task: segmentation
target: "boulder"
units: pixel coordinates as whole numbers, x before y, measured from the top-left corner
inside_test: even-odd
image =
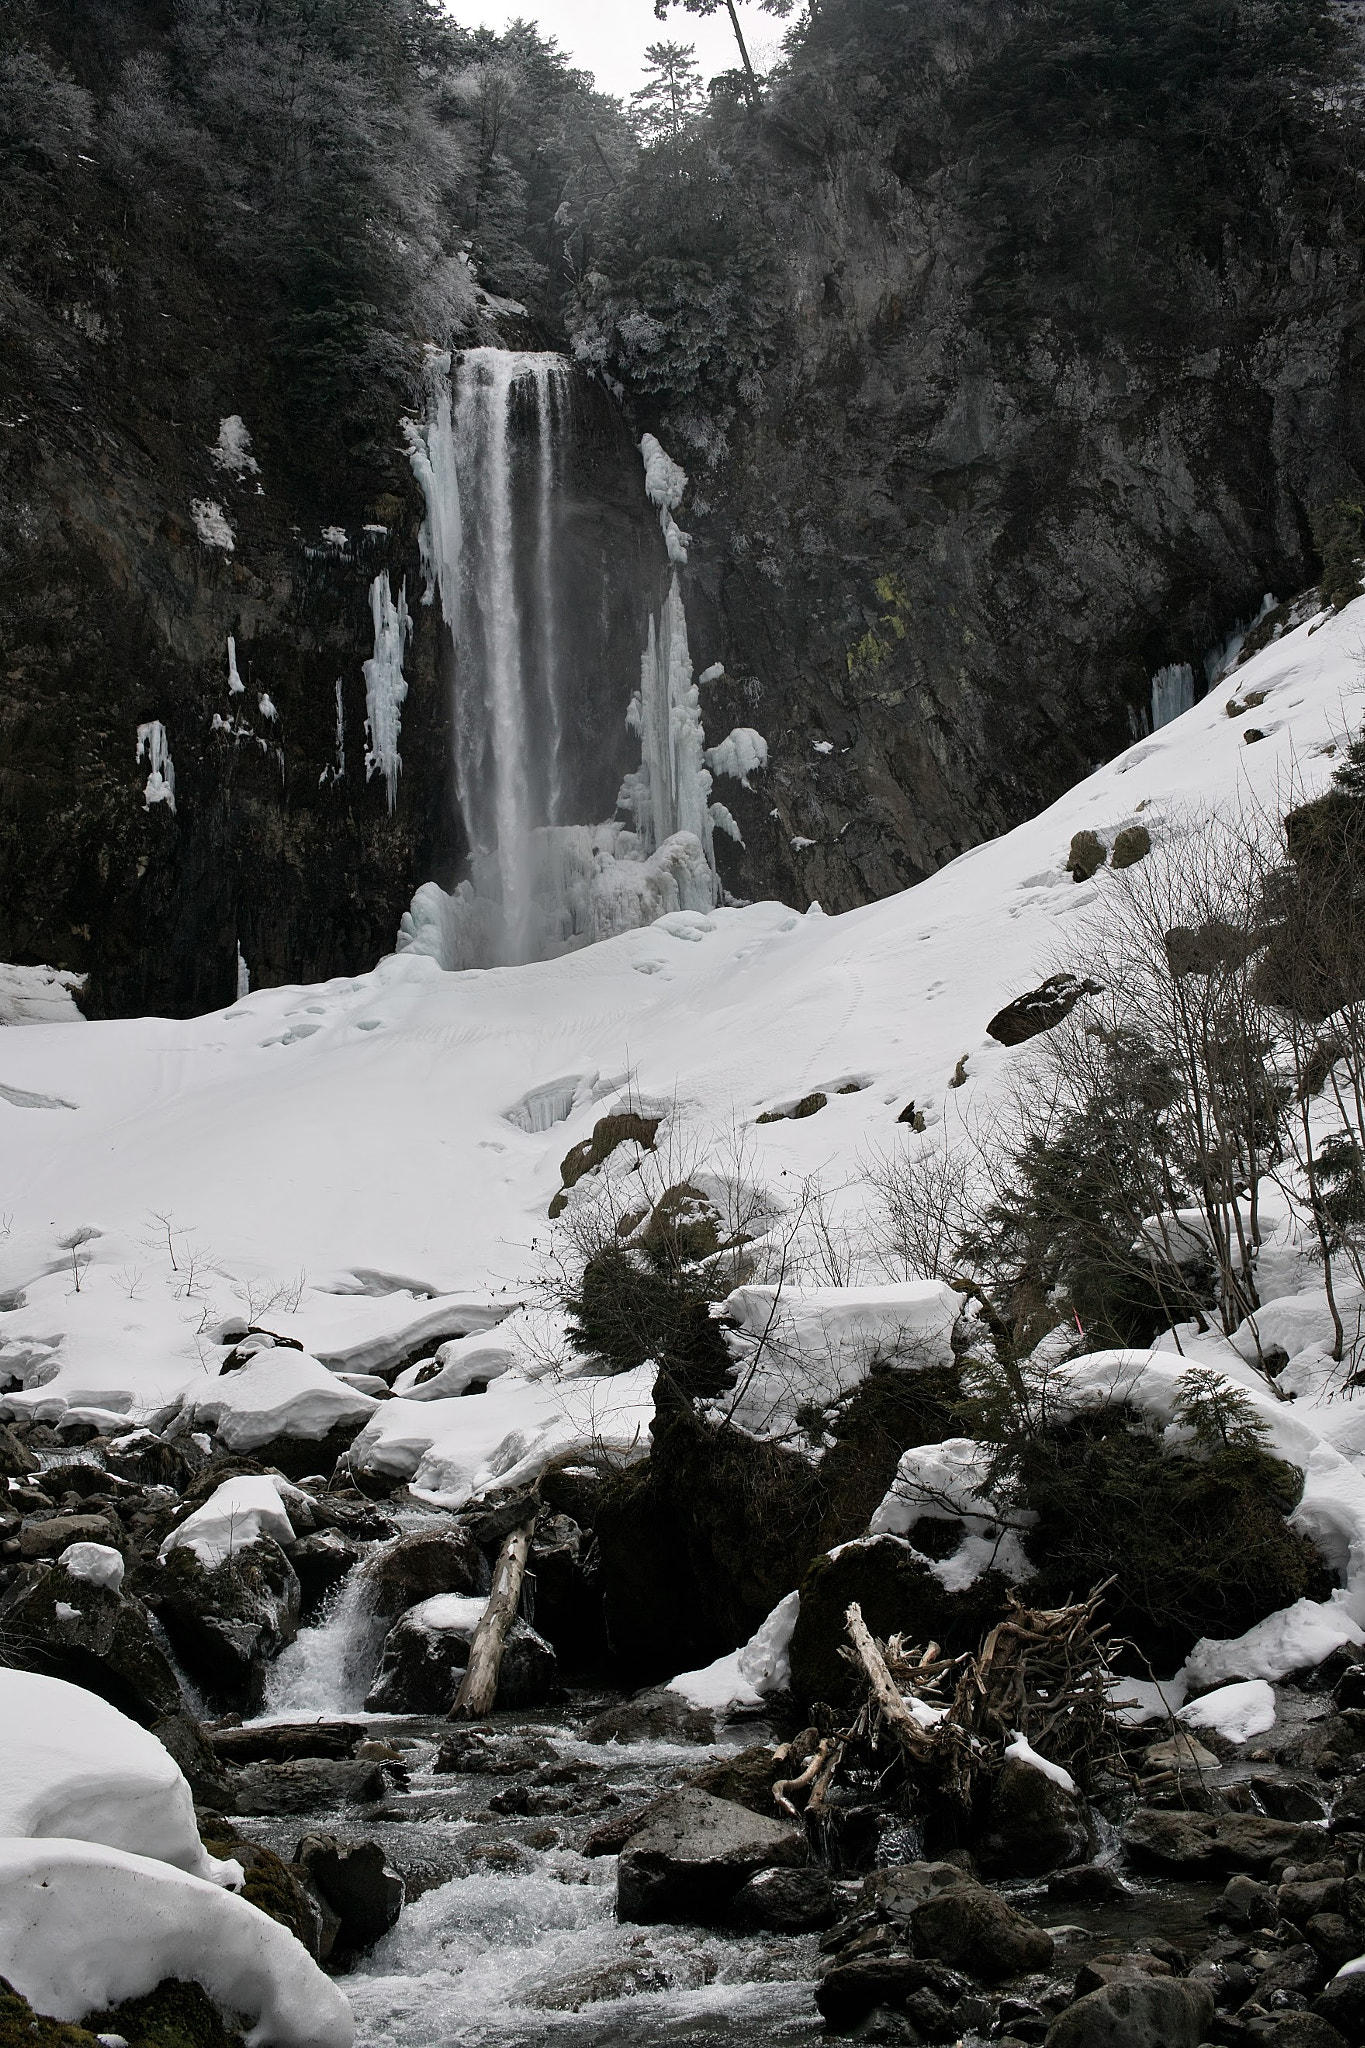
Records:
[[[667,1921],[715,1922],[725,1918],[736,1893],[759,1869],[803,1865],[807,1854],[805,1838],[800,1829],[756,1815],[735,1804],[688,1786],[655,1803],[644,1822],[627,1840],[618,1864],[617,1909],[619,1919],[638,1922]]]
[[[267,1664],[297,1635],[301,1599],[299,1582],[281,1547],[270,1536],[261,1536],[213,1566],[205,1566],[187,1544],[168,1550],[163,1565],[148,1575],[147,1600],[163,1626],[179,1659],[210,1701],[223,1708],[249,1713],[263,1700]]]
[[[1116,1872],[1107,1865],[1087,1863],[1056,1870],[1048,1877],[1047,1892],[1050,1899],[1080,1903],[1103,1903],[1125,1897],[1126,1889]]]
[[[1014,1046],[1046,1031],[1065,1019],[1081,996],[1100,992],[1100,984],[1089,980],[1079,980],[1070,973],[1060,972],[1046,979],[1040,987],[1021,996],[1005,1006],[991,1018],[986,1027],[988,1035],[1003,1045]]]
[[[1275,1890],[1245,1874],[1239,1874],[1230,1879],[1216,1906],[1217,1914],[1237,1931],[1274,1927],[1280,1915]]]
[[[715,1715],[709,1710],[691,1705],[682,1695],[663,1688],[650,1688],[608,1708],[589,1722],[583,1733],[586,1740],[595,1744],[657,1740],[709,1743],[715,1740]]]
[[[396,1925],[406,1897],[403,1878],[389,1867],[382,1844],[369,1840],[342,1845],[331,1835],[308,1835],[298,1844],[293,1862],[306,1872],[310,1881],[340,1922],[333,1952],[345,1956],[359,1955],[370,1948]]]
[[[221,1762],[198,1720],[189,1712],[179,1712],[156,1722],[151,1730],[177,1764],[190,1786],[196,1804],[221,1811],[226,1809],[231,1799],[230,1775]]]
[[[799,1612],[790,1647],[791,1690],[800,1702],[828,1701],[836,1706],[852,1702],[858,1689],[855,1673],[841,1653],[847,1642],[845,1617],[849,1603],[857,1600],[871,1634],[883,1639],[900,1630],[911,1642],[937,1641],[951,1653],[976,1649],[984,1633],[1004,1615],[1009,1585],[998,1571],[985,1571],[964,1591],[950,1594],[933,1574],[927,1561],[893,1535],[852,1541],[814,1559],[801,1580]]]
[[[314,1895],[302,1872],[285,1863],[275,1852],[258,1843],[243,1838],[221,1816],[203,1825],[203,1840],[214,1856],[238,1861],[246,1877],[242,1895],[252,1905],[290,1930],[315,1960],[327,1961],[335,1931],[330,1915]],[[176,2048],[174,2043],[166,2043],[163,2048]]]
[[[16,1668],[40,1672],[86,1688],[146,1727],[181,1712],[185,1704],[178,1679],[154,1635],[147,1612],[138,1600],[53,1564],[24,1586],[3,1612],[5,1661]]]
[[[1019,1758],[1007,1757],[992,1789],[983,1835],[975,1850],[983,1872],[1001,1876],[1032,1876],[1082,1862],[1094,1846],[1088,1810],[1083,1800],[1043,1772]]]
[[[106,1471],[126,1481],[141,1486],[169,1486],[179,1493],[185,1490],[203,1460],[203,1451],[187,1439],[182,1442],[169,1440],[147,1429],[137,1429],[114,1439],[105,1446],[103,1454]]]
[[[117,1548],[119,1534],[113,1522],[105,1515],[72,1513],[25,1518],[20,1533],[20,1556],[25,1561],[54,1560],[71,1544],[84,1542]]]
[[[1314,2012],[1289,2011],[1275,2014],[1265,2032],[1258,2030],[1257,2041],[1267,2048],[1347,2048],[1344,2036],[1329,2022]]]
[[[1284,1857],[1306,1863],[1319,1857],[1327,1845],[1321,1829],[1249,1813],[1231,1813],[1217,1817],[1214,1838],[1214,1858],[1219,1867],[1257,1872],[1268,1871],[1273,1863]]]
[[[1137,1974],[1117,1979],[1081,1997],[1056,2019],[1046,2035],[1046,2048],[1196,2048],[1205,2039],[1215,2013],[1212,1994],[1203,1982]]]
[[[482,1598],[439,1594],[402,1616],[386,1637],[379,1671],[366,1703],[367,1711],[442,1714],[450,1710],[468,1664],[469,1648],[486,1604]],[[560,1690],[554,1649],[520,1617],[513,1621],[505,1639],[495,1706],[500,1711],[542,1706]]]
[[[0,1422],[0,1478],[22,1478],[38,1470],[41,1462],[36,1453],[27,1448],[6,1424]]]
[[[915,1954],[956,1966],[983,1980],[993,1981],[1049,1968],[1055,1950],[1051,1935],[1011,1907],[1004,1898],[967,1878],[933,1895],[914,1907],[910,1917],[911,1941]]]
[[[1201,1870],[1213,1868],[1213,1840],[1215,1822],[1211,1815],[1174,1809],[1139,1808],[1121,1831],[1124,1847],[1133,1862],[1157,1867]]]
[[[1336,1975],[1318,1994],[1311,2005],[1313,2013],[1336,2029],[1353,2048],[1361,2048],[1365,2041],[1365,1970]]]
[[[300,1618],[307,1620],[317,1613],[330,1593],[362,1558],[363,1552],[336,1529],[327,1529],[303,1538],[286,1547],[286,1554],[300,1584]]]
[[[836,1962],[816,1985],[815,2002],[831,2033],[844,2033],[860,2028],[867,2015],[881,2008],[901,2008],[925,1994],[935,1999],[946,2015],[965,1987],[955,1973],[934,1962],[916,1958],[904,1950],[893,1949]],[[932,2037],[953,2037],[955,2026],[933,2027],[923,2029]],[[918,2031],[896,2038],[918,2038]]]
[[[840,1900],[827,1873],[816,1867],[799,1868],[768,1868],[759,1871],[742,1885],[732,1900],[731,1916],[738,1925],[785,1933],[798,1933],[829,1928],[839,1916]]]
[[[388,1787],[383,1768],[378,1763],[356,1759],[336,1760],[311,1758],[279,1763],[260,1763],[241,1767],[232,1783],[232,1812],[245,1816],[311,1815],[338,1810],[342,1806],[368,1804],[383,1798]]]
[[[383,1618],[394,1618],[437,1594],[475,1595],[486,1591],[490,1582],[489,1567],[476,1541],[454,1521],[404,1536],[366,1560],[361,1576],[366,1598],[374,1613]]]
[[[732,1756],[723,1756],[690,1776],[689,1782],[719,1798],[728,1799],[768,1818],[777,1817],[779,1811],[773,1797],[773,1786],[777,1780],[799,1774],[801,1764],[795,1761],[779,1763],[772,1748],[758,1743]]]
[[[1131,1816],[1122,1833],[1123,1844],[1133,1860],[1150,1866],[1191,1870],[1240,1870],[1264,1872],[1281,1857],[1311,1862],[1327,1846],[1321,1829],[1249,1813],[1211,1814],[1170,1809],[1140,1808]]]
[[[1346,1831],[1356,1831],[1365,1827],[1365,1773],[1352,1779],[1334,1802],[1329,1825],[1331,1833],[1336,1834]]]
[[[1108,852],[1103,842],[1093,830],[1085,829],[1073,834],[1064,865],[1078,883],[1088,880],[1107,862]]]

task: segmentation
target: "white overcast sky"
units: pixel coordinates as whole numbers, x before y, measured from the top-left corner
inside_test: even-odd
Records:
[[[509,20],[519,16],[533,20],[569,54],[575,65],[593,73],[599,88],[625,98],[640,85],[644,50],[648,43],[663,40],[694,44],[703,80],[739,63],[733,33],[724,7],[706,19],[686,13],[681,4],[674,5],[665,24],[656,21],[651,0],[521,0],[521,4],[507,4],[505,0],[445,0],[449,12],[464,25],[502,29]],[[737,8],[752,60],[759,69],[774,55],[785,25],[750,3]]]

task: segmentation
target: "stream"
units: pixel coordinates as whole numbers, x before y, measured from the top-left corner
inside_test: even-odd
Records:
[[[821,1962],[819,1935],[745,1934],[704,1928],[618,1924],[614,1912],[616,1857],[582,1853],[593,1829],[672,1787],[715,1758],[776,1736],[757,1715],[728,1722],[711,1746],[661,1741],[589,1742],[584,1728],[621,1695],[579,1690],[549,1709],[497,1715],[471,1729],[422,1716],[366,1714],[361,1704],[379,1658],[384,1626],[368,1615],[354,1570],[324,1614],[277,1660],[265,1712],[252,1725],[345,1717],[397,1751],[387,1796],[374,1806],[277,1818],[238,1817],[238,1831],[290,1860],[305,1832],[327,1832],[344,1843],[376,1839],[407,1885],[407,1902],[397,1925],[342,1982],[354,2009],[359,2048],[484,2048],[673,2044],[809,2043],[827,2038],[812,1995]],[[1052,1978],[1069,1980],[1088,1955],[1158,1937],[1192,1949],[1210,1939],[1208,1913],[1220,1885],[1133,1879],[1129,1896],[1116,1904],[1059,1908],[1038,1882],[1001,1887],[1058,1939]],[[863,1879],[854,1873],[841,1882],[851,1909]],[[885,1837],[886,1860],[897,1860],[894,1834]]]

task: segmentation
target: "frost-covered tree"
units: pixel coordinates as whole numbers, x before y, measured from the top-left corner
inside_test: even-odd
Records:
[[[676,146],[705,101],[693,46],[659,41],[648,46],[645,52],[645,82],[631,97],[631,111],[641,137],[646,143],[666,143]]]

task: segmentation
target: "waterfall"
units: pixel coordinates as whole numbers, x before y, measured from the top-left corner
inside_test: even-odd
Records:
[[[605,601],[583,583],[581,550],[573,542],[563,453],[588,388],[562,355],[477,347],[458,356],[428,351],[424,421],[406,423],[410,460],[428,507],[421,535],[426,604],[438,599],[454,650],[453,718],[455,791],[470,845],[470,877],[451,892],[424,882],[402,920],[397,948],[431,955],[448,968],[510,964],[556,955],[681,910],[705,912],[721,898],[712,838],[717,824],[738,842],[739,830],[725,806],[709,801],[713,775],[746,776],[767,763],[763,737],[745,727],[708,751],[703,730],[700,687],[724,676],[718,663],[695,679],[680,577],[691,540],[674,519],[689,480],[652,435],[643,436],[644,496],[657,510],[666,568],[657,604],[639,608],[639,686],[624,717],[641,744],[640,765],[621,780],[615,808],[631,818],[592,823],[587,804],[611,800],[598,785],[612,751],[601,722],[611,703],[612,680],[602,653],[582,637],[584,619],[597,621],[598,646],[604,650]]]

